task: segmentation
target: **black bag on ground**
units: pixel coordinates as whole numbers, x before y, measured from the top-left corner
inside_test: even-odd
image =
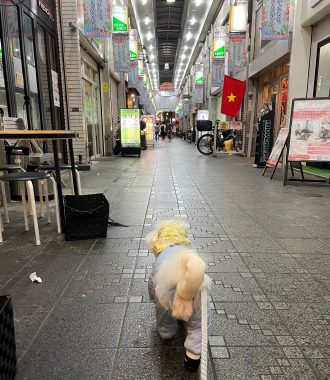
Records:
[[[106,238],[107,234],[109,211],[109,203],[104,194],[100,193],[99,194],[77,195],[68,195],[64,197],[65,219],[66,224],[65,239],[68,240],[80,240],[102,238]]]
[[[197,130],[200,131],[204,132],[205,131],[211,131],[212,129],[212,121],[210,120],[198,120],[197,123]]]
[[[11,380],[15,378],[17,372],[16,359],[16,346],[15,341],[14,322],[12,304],[10,296],[0,296],[0,379]]]

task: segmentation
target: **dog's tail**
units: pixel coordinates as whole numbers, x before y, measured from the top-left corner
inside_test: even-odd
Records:
[[[199,256],[192,251],[186,251],[181,257],[181,275],[176,287],[176,290],[172,306],[172,314],[174,318],[188,321],[193,313],[193,299],[197,297],[203,283],[205,274],[205,264]]]

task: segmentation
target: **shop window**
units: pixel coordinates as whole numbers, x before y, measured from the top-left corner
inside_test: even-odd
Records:
[[[1,39],[0,42],[0,115],[3,115],[8,116],[7,98],[6,93],[5,83],[4,76],[3,59],[2,48]]]
[[[21,55],[21,51],[19,30],[18,15],[18,11],[16,7],[7,7],[5,8],[7,16],[8,33],[10,48],[10,56],[13,62],[14,71],[15,79],[15,94],[17,110],[17,117],[22,118],[26,126],[28,126],[26,108],[24,99],[25,93],[24,76],[22,66]]]
[[[330,39],[327,40],[319,44],[318,48],[316,68],[315,84],[314,91],[314,97],[326,97],[330,96],[330,72],[329,68],[330,56]]]
[[[32,19],[28,15],[24,14],[24,42],[26,58],[28,74],[30,96],[31,112],[32,125],[32,129],[41,129],[40,111],[39,100],[39,92],[37,78],[37,74],[35,58],[34,51],[34,42],[33,23]]]

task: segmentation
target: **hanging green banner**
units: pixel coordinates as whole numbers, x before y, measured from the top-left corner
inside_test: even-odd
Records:
[[[196,65],[195,78],[195,84],[198,85],[203,85],[204,83],[204,76],[203,65]]]
[[[137,30],[135,29],[130,29],[129,34],[129,41],[130,59],[133,60],[137,60],[138,58],[138,43]]]
[[[220,31],[214,31],[214,35],[212,43],[212,58],[217,58],[224,59],[225,57],[225,53],[226,49],[225,47],[226,43],[226,39],[225,36],[222,35]]]
[[[112,7],[112,30],[113,32],[122,33],[128,32],[128,10],[127,6],[119,6],[115,5],[113,6]]]
[[[261,31],[261,40],[287,40],[289,35],[290,4],[290,0],[263,0],[262,10]]]

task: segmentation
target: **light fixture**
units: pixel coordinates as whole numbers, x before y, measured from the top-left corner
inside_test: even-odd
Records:
[[[152,39],[153,35],[150,31],[149,31],[146,36],[147,40],[148,40]]]
[[[149,56],[150,60],[154,60],[155,59],[155,55],[153,54],[152,54]]]
[[[174,3],[176,1],[174,0],[166,0],[168,4],[169,3]]]
[[[145,25],[148,25],[151,21],[151,19],[147,16],[146,16],[144,21]]]
[[[186,35],[186,40],[189,41],[192,37],[193,36],[191,32],[188,32]]]
[[[164,70],[169,70],[169,63],[166,62],[164,66]]]
[[[190,21],[190,24],[193,25],[197,22],[197,21],[194,16],[193,16]]]

